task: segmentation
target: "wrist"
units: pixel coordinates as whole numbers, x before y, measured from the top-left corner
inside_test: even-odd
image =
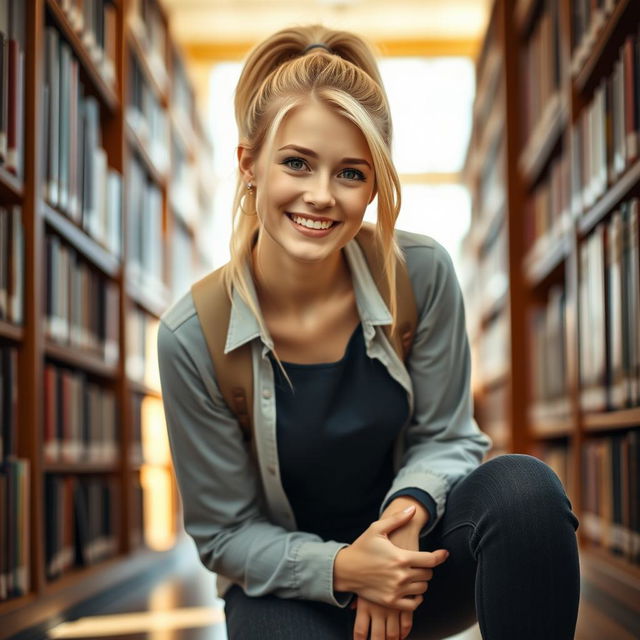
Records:
[[[349,547],[342,547],[337,553],[334,559],[333,570],[333,590],[339,592],[350,592],[354,591],[352,583],[349,579],[348,559],[348,553]]]
[[[423,504],[414,497],[406,495],[397,497],[392,500],[385,509],[381,516],[381,518],[392,513],[396,513],[410,506],[415,506],[416,509],[413,517],[403,527],[419,531],[429,522],[429,513]]]

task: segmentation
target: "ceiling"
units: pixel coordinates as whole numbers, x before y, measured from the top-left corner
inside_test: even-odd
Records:
[[[487,22],[490,0],[215,0],[160,0],[167,12],[173,38],[185,48],[212,45],[218,47],[252,44],[286,26],[319,22],[331,27],[354,31],[378,43],[406,41],[450,40],[476,42],[481,38]]]

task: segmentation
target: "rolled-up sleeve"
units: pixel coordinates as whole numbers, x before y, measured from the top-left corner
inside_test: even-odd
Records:
[[[252,463],[238,423],[225,405],[212,378],[204,385],[202,363],[193,357],[193,349],[200,350],[206,344],[191,345],[180,333],[180,327],[170,327],[161,320],[158,335],[158,355],[163,399],[171,453],[179,489],[182,498],[185,530],[193,538],[201,561],[205,567],[241,585],[249,596],[275,595],[280,597],[316,600],[343,607],[349,603],[349,595],[333,593],[333,566],[336,553],[347,544],[323,540],[314,534],[287,530],[269,521],[257,471]]]
[[[444,513],[447,494],[453,485],[479,465],[491,444],[490,438],[480,430],[473,417],[473,404],[470,386],[471,360],[465,321],[465,310],[461,291],[450,256],[440,244],[432,240],[429,245],[405,247],[407,261],[418,304],[419,318],[414,341],[407,363],[414,390],[414,413],[405,433],[404,450],[400,466],[387,496],[413,487],[423,490],[436,501],[436,518],[429,521],[421,535],[426,535],[434,528]]]

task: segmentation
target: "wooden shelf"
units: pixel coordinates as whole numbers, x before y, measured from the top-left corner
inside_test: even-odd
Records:
[[[540,238],[536,244],[525,258],[523,264],[526,279],[530,287],[537,287],[544,283],[558,268],[562,266],[570,254],[571,248],[571,239],[568,232],[558,237],[552,238]]]
[[[117,365],[108,365],[98,357],[91,354],[85,353],[74,347],[60,345],[48,339],[45,346],[45,356],[69,366],[80,368],[97,376],[107,379],[112,379],[116,378],[118,371]]]
[[[107,276],[113,278],[117,277],[120,272],[121,263],[120,259],[109,252],[70,219],[56,210],[44,201],[41,206],[46,223],[53,229],[89,262]]]
[[[537,7],[539,0],[518,0],[517,5],[516,3],[514,14],[515,22],[521,35],[523,35],[528,31],[534,16],[536,7]]]
[[[635,566],[616,555],[589,543],[581,548],[581,571],[585,579],[610,595],[636,613],[640,612],[640,566]]]
[[[24,331],[23,327],[15,325],[4,320],[0,319],[0,338],[3,338],[11,340],[15,342],[21,342],[23,339]]]
[[[145,145],[131,124],[127,121],[126,126],[127,140],[142,162],[145,169],[150,178],[164,191],[167,187],[167,178],[156,166],[151,157]]]
[[[505,311],[509,298],[508,290],[489,302],[482,310],[480,323],[481,327],[485,327],[497,316]]]
[[[15,175],[7,170],[3,167],[0,167],[0,197],[5,207],[8,204],[18,204],[22,202],[23,196],[23,186],[21,180]]]
[[[162,294],[157,296],[151,294],[142,286],[129,278],[127,278],[127,295],[139,306],[148,313],[158,318],[162,315],[169,305],[168,298],[168,294],[166,291]]]
[[[587,431],[605,431],[640,426],[640,407],[615,411],[594,413],[588,413],[583,416],[583,420],[584,426]]]
[[[578,221],[578,226],[580,237],[584,237],[621,202],[627,198],[640,181],[640,161],[636,161],[610,189],[605,194],[598,202],[581,216]]]
[[[166,87],[162,87],[161,82],[157,77],[148,58],[143,45],[131,25],[127,25],[126,29],[129,48],[135,57],[144,76],[147,83],[154,92],[158,101],[163,108],[168,108],[168,92]]]
[[[534,439],[538,439],[559,438],[571,436],[574,430],[572,422],[568,419],[564,420],[541,420],[537,421],[531,425],[531,434]]]
[[[114,88],[107,84],[92,59],[90,53],[69,22],[63,10],[55,0],[46,0],[47,9],[57,27],[71,47],[80,64],[83,71],[104,107],[113,115],[119,110],[119,101]]]
[[[51,462],[43,464],[43,472],[60,473],[86,474],[101,473],[119,473],[121,468],[115,463],[91,462]]]
[[[562,97],[562,92],[558,92],[552,97],[544,108],[543,113],[535,127],[519,159],[519,164],[525,183],[529,188],[535,184],[550,158],[552,153],[568,123],[569,117],[569,111],[567,103]]]
[[[630,18],[633,10],[637,11],[637,0],[619,0],[612,14],[608,17],[596,37],[595,43],[587,51],[585,56],[581,48],[576,51],[571,62],[571,72],[574,79],[574,86],[579,91],[583,91],[593,83],[595,72],[605,53],[613,41],[612,37],[621,24]],[[584,64],[580,62],[585,57]]]

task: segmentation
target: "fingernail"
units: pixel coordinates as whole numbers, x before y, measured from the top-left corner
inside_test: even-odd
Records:
[[[409,506],[402,511],[408,513],[415,509],[415,506],[413,505],[411,505]]]

